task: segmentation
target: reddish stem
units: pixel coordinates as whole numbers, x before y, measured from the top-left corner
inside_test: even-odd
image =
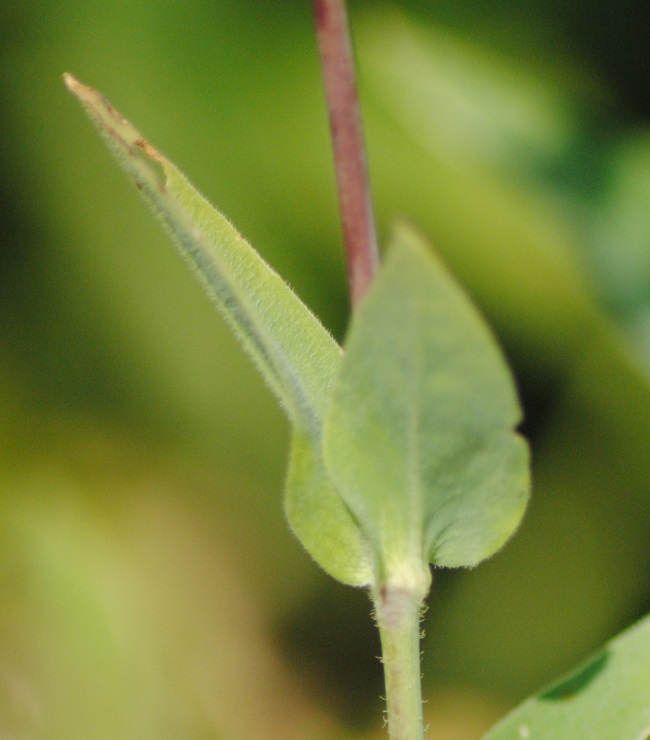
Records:
[[[345,0],[314,0],[314,13],[333,145],[336,177],[344,240],[351,302],[354,308],[367,289],[378,267],[379,262],[373,210],[368,175],[352,48]]]

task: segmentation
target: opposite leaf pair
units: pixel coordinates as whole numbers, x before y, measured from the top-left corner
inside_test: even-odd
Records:
[[[525,509],[528,491],[528,454],[525,442],[513,431],[521,416],[512,377],[490,332],[466,296],[416,233],[403,225],[395,229],[383,267],[353,316],[343,353],[324,328],[284,282],[243,239],[236,229],[190,185],[183,175],[99,94],[66,74],[65,81],[98,126],[115,155],[165,225],[285,409],[292,424],[292,446],[286,492],[286,510],[291,527],[313,558],[330,574],[344,583],[377,589],[388,583],[411,588],[423,599],[429,584],[428,562],[447,567],[472,566],[496,551],[514,531]]]

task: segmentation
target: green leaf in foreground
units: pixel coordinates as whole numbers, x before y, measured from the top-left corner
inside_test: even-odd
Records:
[[[259,256],[225,217],[199,194],[176,167],[148,142],[101,94],[66,74],[66,85],[79,99],[120,163],[172,236],[180,252],[195,270],[208,293],[253,359],[261,373],[282,404],[294,426],[292,462],[287,489],[287,510],[292,527],[307,550],[324,569],[339,580],[355,585],[368,584],[371,573],[360,532],[350,513],[325,475],[321,452],[322,422],[329,398],[332,381],[341,356],[340,348],[313,315],[284,282]],[[299,499],[311,491],[311,501],[317,505],[318,526],[314,527],[310,520],[308,500]]]
[[[385,264],[353,317],[325,425],[324,444],[326,466],[342,497],[353,512],[374,552],[378,583],[406,581],[423,588],[429,577],[427,562],[446,567],[473,566],[496,551],[515,530],[523,514],[528,496],[529,472],[527,444],[513,431],[521,416],[513,380],[495,340],[472,304],[417,234],[403,225],[395,232]]]
[[[607,644],[603,650],[585,663],[573,674],[539,695],[528,700],[504,719],[486,736],[486,740],[556,740],[560,738],[588,738],[592,740],[648,740],[650,736],[650,616],[646,618]]]

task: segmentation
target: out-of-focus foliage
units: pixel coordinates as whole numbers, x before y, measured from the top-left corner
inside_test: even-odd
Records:
[[[528,737],[550,740],[560,737],[589,737],[595,740],[608,740],[616,737],[647,738],[650,727],[650,706],[647,693],[648,675],[648,664],[650,660],[650,618],[646,619],[607,644],[605,648],[570,675],[526,702],[503,721],[489,735],[489,740],[518,740]]]
[[[347,308],[326,123],[308,3],[249,0],[172,4],[146,0],[0,3],[0,189],[0,734],[41,738],[335,737],[371,731],[380,706],[380,669],[366,595],[327,582],[290,536],[280,509],[288,431],[274,401],[119,172],[106,168],[106,154],[60,83],[68,70],[107,92],[242,230],[339,338],[345,325]],[[518,2],[349,1],[358,49],[373,182],[382,229],[396,215],[407,215],[427,233],[480,304],[509,351],[520,384],[533,451],[535,483],[531,509],[514,541],[495,559],[468,573],[435,573],[424,649],[431,737],[475,737],[512,704],[572,666],[649,608],[650,517],[648,308],[650,304],[650,141],[645,4]]]

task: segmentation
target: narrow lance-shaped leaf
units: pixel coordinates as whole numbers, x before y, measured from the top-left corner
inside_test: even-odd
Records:
[[[183,255],[196,270],[207,291],[253,357],[262,374],[291,416],[310,428],[318,424],[326,406],[332,375],[339,361],[340,349],[319,322],[282,280],[246,242],[233,225],[198,193],[177,168],[146,140],[137,129],[109,104],[101,94],[66,75],[66,84],[80,100],[106,140],[111,150],[170,232]]]
[[[176,167],[148,142],[101,94],[66,74],[65,81],[69,89],[78,97],[106,140],[112,152],[171,234],[181,253],[193,267],[208,293],[229,323],[294,423],[294,461],[287,488],[287,509],[292,526],[308,551],[324,569],[340,580],[357,585],[368,582],[369,574],[365,545],[353,519],[325,474],[321,454],[322,421],[328,402],[333,377],[341,355],[340,348],[314,316],[285,283],[259,256],[225,217],[199,194]],[[304,513],[305,505],[295,501],[296,495],[318,488],[319,528],[314,531]]]
[[[504,719],[487,735],[485,740],[555,740],[559,738],[588,738],[592,740],[648,740],[650,733],[650,616],[609,642],[602,651],[590,659],[571,675],[535,697],[528,700]]]
[[[422,588],[428,581],[428,561],[443,567],[473,566],[496,551],[514,531],[523,515],[528,493],[528,456],[526,443],[513,431],[520,419],[520,410],[512,378],[493,336],[472,304],[417,234],[405,226],[396,229],[385,264],[353,318],[325,424],[324,453],[329,473],[362,527],[375,555],[378,582],[416,579]]]

